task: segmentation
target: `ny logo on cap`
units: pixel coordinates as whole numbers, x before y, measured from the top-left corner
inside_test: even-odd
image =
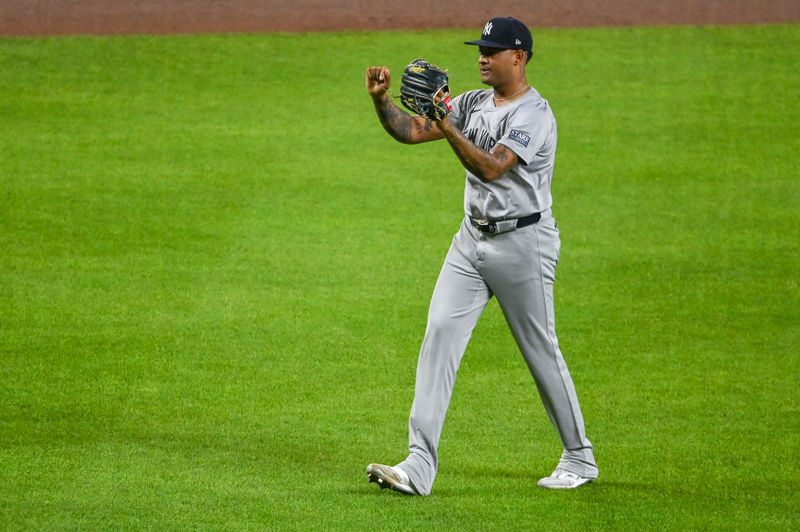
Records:
[[[484,35],[489,35],[491,34],[492,26],[492,22],[487,22],[484,29],[483,34]]]

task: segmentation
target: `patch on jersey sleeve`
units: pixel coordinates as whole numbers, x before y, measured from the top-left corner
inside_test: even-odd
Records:
[[[523,132],[515,129],[511,129],[508,135],[509,139],[514,141],[527,148],[530,141],[530,136]]]

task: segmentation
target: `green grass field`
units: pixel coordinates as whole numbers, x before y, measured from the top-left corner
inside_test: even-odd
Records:
[[[566,529],[800,529],[800,258],[800,106],[800,25],[782,26],[544,30],[535,33],[537,52],[528,77],[556,110],[560,139],[554,191],[563,246],[556,290],[560,342],[573,374],[601,469],[600,481],[574,492],[547,492],[534,484],[556,464],[561,448],[496,303],[487,308],[462,365],[441,444],[441,469],[431,498],[407,498],[367,485],[363,468],[370,462],[394,463],[404,458],[416,360],[433,283],[462,214],[463,171],[445,143],[403,147],[382,133],[362,84],[365,66],[386,63],[397,73],[417,55],[449,68],[455,93],[479,86],[475,50],[461,45],[475,30],[287,35],[0,39],[0,528],[15,529]]]

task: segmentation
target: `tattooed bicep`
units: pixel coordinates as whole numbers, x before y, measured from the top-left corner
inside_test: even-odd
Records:
[[[443,134],[436,124],[429,119],[419,116],[412,117],[411,136],[413,142],[425,142],[444,138]]]
[[[414,126],[415,130],[421,133],[424,132],[430,132],[433,128],[433,124],[430,119],[419,117],[421,118],[414,122]]]
[[[490,153],[497,159],[504,171],[509,169],[517,163],[518,158],[515,152],[503,144],[496,144]]]

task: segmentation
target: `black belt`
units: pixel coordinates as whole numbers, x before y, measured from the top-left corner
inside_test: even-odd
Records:
[[[500,232],[505,232],[525,227],[539,222],[541,218],[541,213],[534,213],[534,214],[514,220],[489,220],[477,219],[470,217],[470,221],[475,228],[484,233],[494,234],[498,232],[498,223],[504,226],[511,225],[511,227]],[[515,221],[517,222],[514,226],[510,224]]]

